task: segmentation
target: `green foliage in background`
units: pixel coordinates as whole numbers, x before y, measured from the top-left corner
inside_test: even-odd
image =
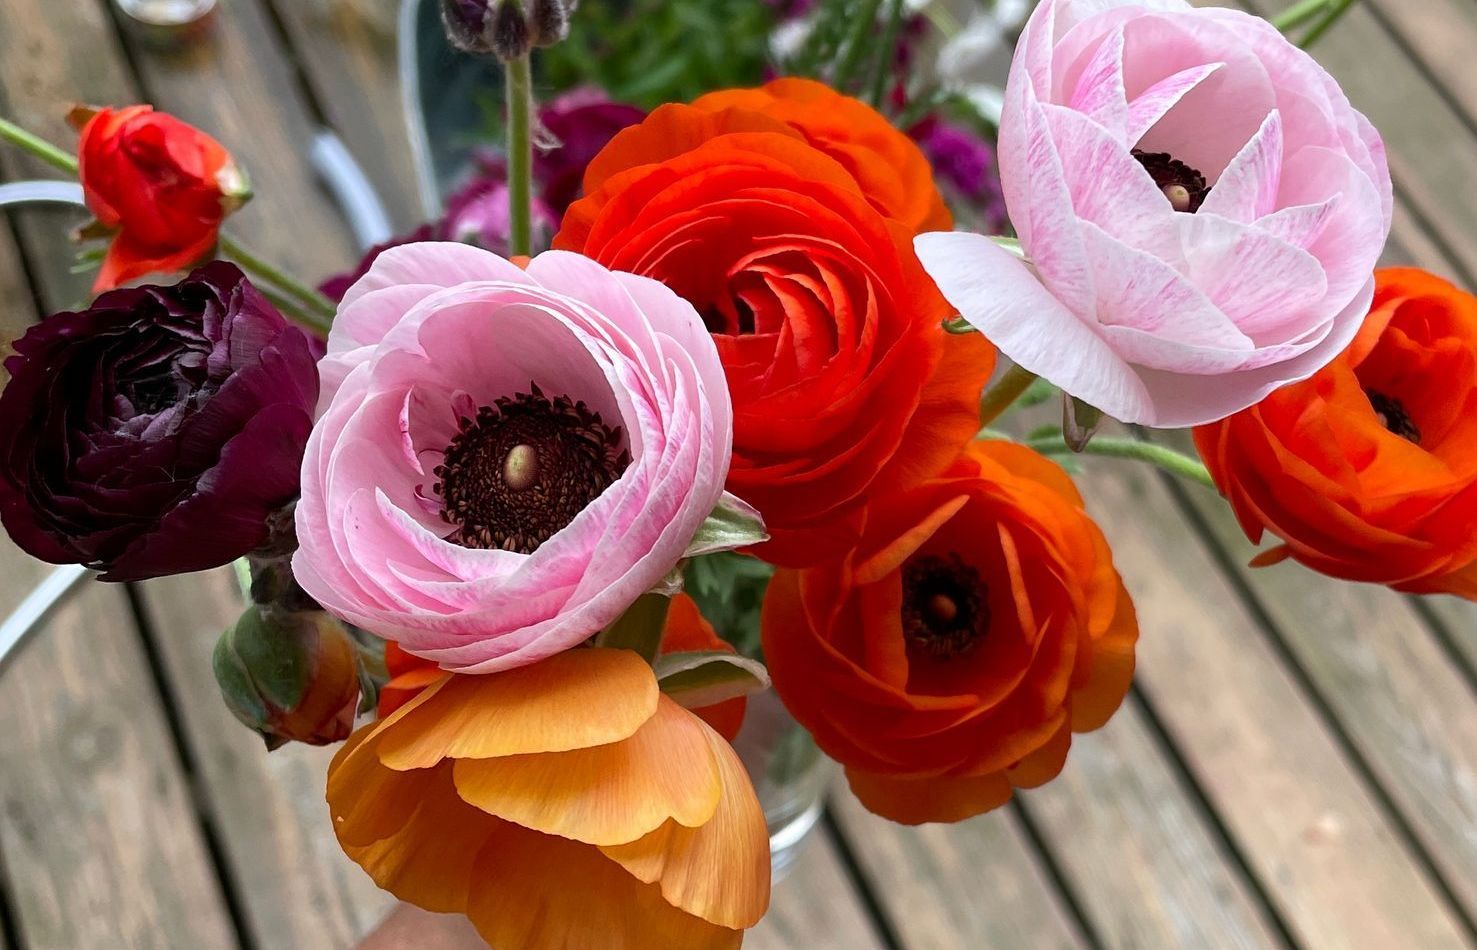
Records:
[[[758,659],[760,655],[760,614],[766,590],[775,569],[756,558],[730,552],[725,552],[696,558],[687,563],[685,574],[685,590],[697,603],[702,614],[713,626],[718,634],[730,643],[743,655]]]
[[[769,55],[769,36],[776,19],[764,0],[584,0],[573,15],[569,39],[538,54],[537,59],[542,82],[558,90],[590,83],[605,89],[612,99],[651,109],[665,102],[688,101],[713,89],[755,85],[763,80]]]

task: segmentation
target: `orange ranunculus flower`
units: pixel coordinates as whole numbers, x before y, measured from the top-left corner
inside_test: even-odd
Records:
[[[1074,484],[1059,467],[1022,446],[1005,443],[974,444],[947,473],[910,492],[874,501],[861,544],[838,563],[801,571],[779,570],[769,589],[763,613],[763,643],[774,686],[794,716],[846,770],[852,789],[870,810],[901,823],[960,820],[1001,806],[1017,788],[1038,786],[1060,773],[1073,733],[1100,728],[1120,704],[1131,682],[1137,626],[1134,608],[1113,566],[1105,538],[1085,512]]]
[[[79,174],[88,207],[104,228],[115,232],[93,289],[99,293],[146,274],[186,270],[210,256],[217,242],[222,220],[249,197],[248,181],[222,145],[205,133],[169,115],[155,112],[150,106],[140,105],[121,109],[77,110],[73,120],[82,123],[79,147]]]
[[[429,911],[466,914],[493,948],[619,950],[735,948],[768,907],[770,875],[765,819],[746,773],[731,748],[708,725],[660,693],[650,667],[633,652],[578,647],[531,666],[483,676],[446,674],[387,718],[357,731],[330,765],[327,796],[339,842],[382,888]]]
[[[813,80],[798,78],[780,78],[758,88],[726,90],[704,95],[693,102],[694,107],[714,112],[735,108],[762,114],[781,121],[796,129],[813,145],[842,164],[856,178],[866,196],[878,210],[919,232],[952,229],[953,219],[936,184],[931,166],[920,147],[873,107]]]
[[[1285,543],[1255,559],[1259,566],[1290,558],[1336,578],[1379,583],[1413,593],[1452,593],[1477,601],[1477,298],[1426,272],[1409,268],[1379,271],[1373,308],[1358,337],[1338,359],[1309,380],[1280,389],[1254,407],[1195,431],[1196,443],[1214,479],[1254,543],[1269,531]]]
[[[394,641],[386,642],[385,663],[390,679],[380,690],[378,712],[380,718],[387,717],[444,675],[435,662],[406,653]],[[736,652],[732,646],[720,637],[701,613],[695,601],[687,594],[678,594],[672,599],[664,625],[660,653],[707,651]],[[740,730],[747,710],[747,697],[741,696],[711,705],[691,710],[731,743]]]
[[[888,163],[885,150],[837,145],[854,168],[840,162],[801,131],[792,99],[768,93],[730,94],[767,110],[666,105],[616,136],[586,171],[586,197],[570,207],[554,247],[581,252],[610,267],[658,279],[694,304],[713,332],[732,392],[735,414],[734,455],[727,488],[761,510],[773,539],[755,552],[776,563],[804,565],[838,553],[855,541],[866,496],[903,489],[942,470],[977,429],[978,396],[993,367],[993,348],[977,335],[948,337],[939,325],[951,312],[913,254],[913,225],[886,217],[869,203],[863,181],[903,174]]]

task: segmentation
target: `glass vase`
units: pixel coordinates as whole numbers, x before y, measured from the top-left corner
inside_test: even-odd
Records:
[[[750,697],[744,724],[733,745],[748,770],[763,808],[770,835],[771,865],[775,881],[782,878],[797,856],[800,844],[813,829],[822,815],[826,792],[834,775],[835,764],[821,752],[808,732],[793,719],[771,689]]]

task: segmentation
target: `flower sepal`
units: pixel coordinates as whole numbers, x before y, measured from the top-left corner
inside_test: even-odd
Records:
[[[662,654],[653,664],[661,691],[687,709],[700,709],[767,689],[771,685],[767,669],[758,661],[722,651],[694,651]]]

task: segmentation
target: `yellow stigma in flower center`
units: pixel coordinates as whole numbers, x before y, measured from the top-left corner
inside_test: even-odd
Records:
[[[1179,184],[1170,184],[1161,189],[1176,212],[1189,212],[1192,201],[1192,194],[1188,188]]]
[[[507,488],[516,492],[525,491],[536,483],[539,473],[539,465],[537,451],[533,446],[526,443],[520,443],[512,448],[506,456],[503,467],[503,481]]]

